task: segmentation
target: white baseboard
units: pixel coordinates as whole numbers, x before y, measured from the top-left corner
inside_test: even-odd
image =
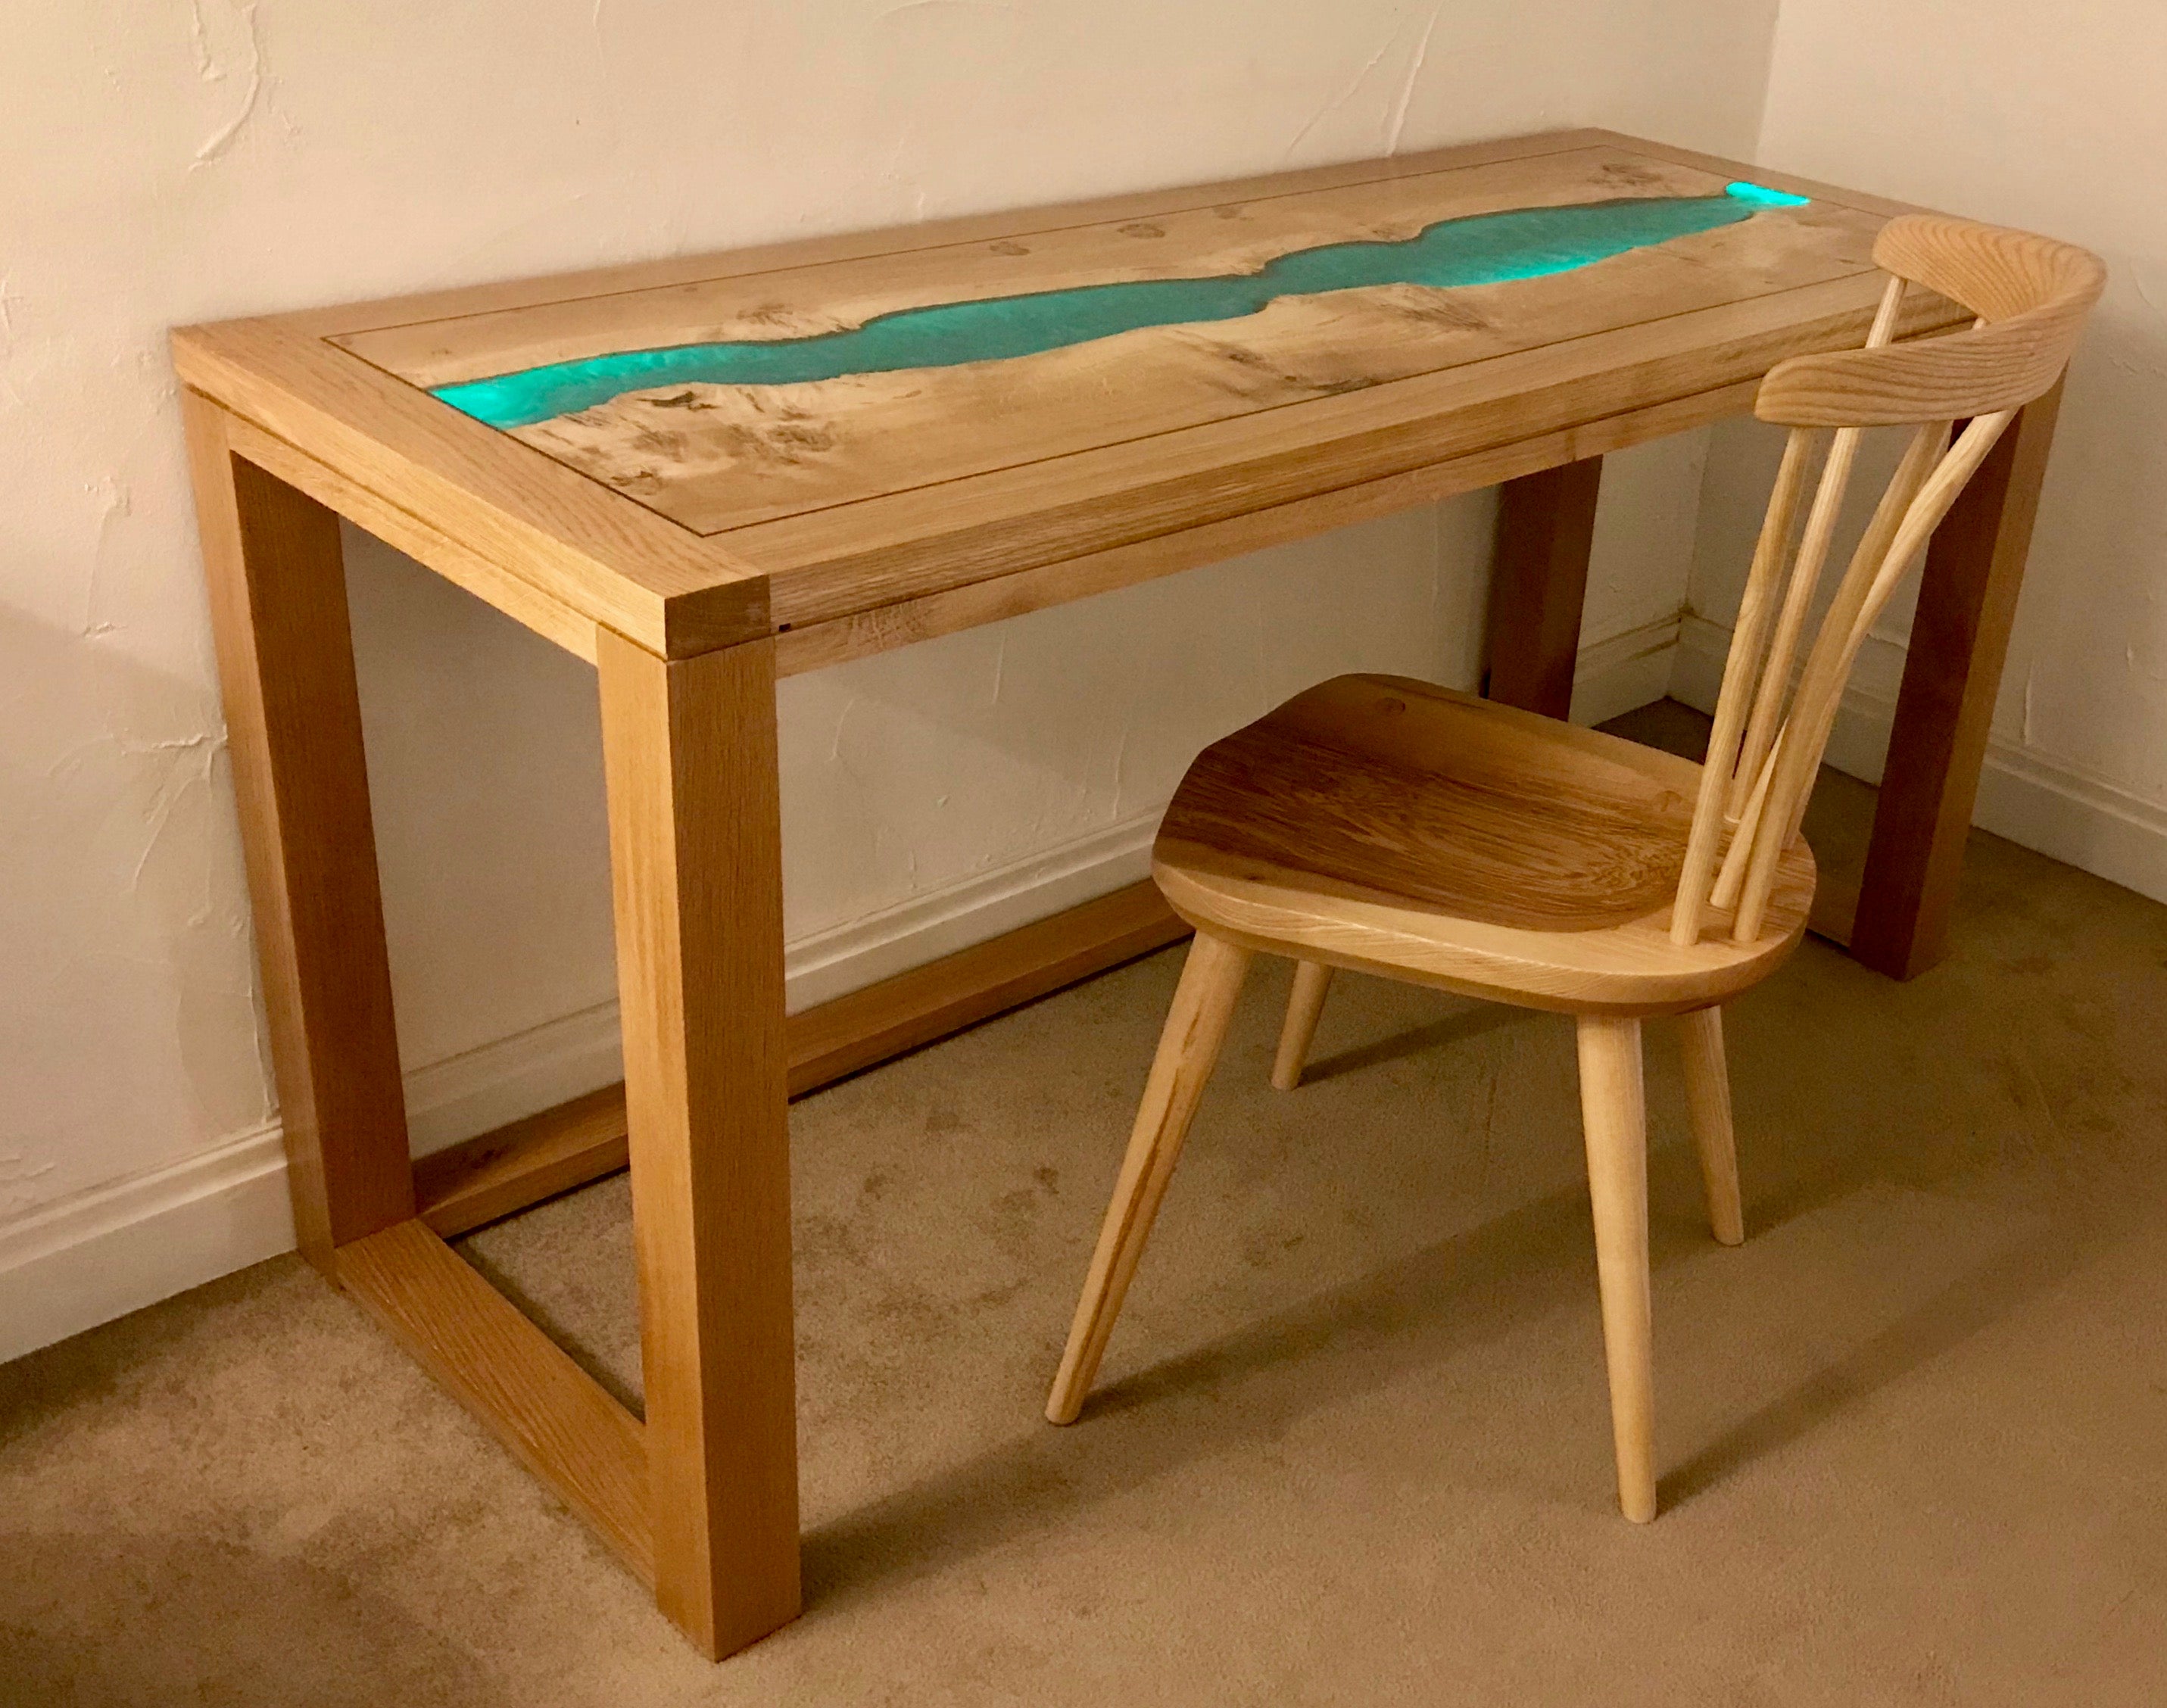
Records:
[[[0,1362],[21,1355],[295,1246],[281,1129],[274,1121],[228,1139],[206,1151],[41,1208],[0,1230]]]
[[[2156,901],[2167,902],[2167,810],[2084,769],[2015,744],[1992,739],[1986,753],[1974,822],[1995,834],[2117,883]],[[1826,761],[1840,772],[1879,783],[1905,658],[1901,644],[1885,637],[1872,636],[1841,704]],[[1689,614],[1682,624],[1669,688],[1671,696],[1704,711],[1713,712],[1730,636],[1728,628]]]
[[[1020,861],[984,872],[792,943],[786,949],[787,1002],[791,1012],[820,1004],[1148,877],[1151,847],[1161,814],[1156,807]]]
[[[1576,661],[1571,711],[1571,722],[1585,725],[1598,724],[1666,696],[1681,633],[1681,616],[1672,615],[1582,647]]]
[[[1055,849],[983,872],[791,943],[786,947],[786,1002],[791,1013],[819,1004],[1146,878],[1158,816],[1155,810],[1091,832]],[[405,1075],[410,1134],[416,1155],[429,1154],[623,1077],[617,1004],[611,1000]]]
[[[294,1247],[281,1128],[274,1122],[235,1136],[182,1161],[101,1187],[0,1228],[0,1362],[4,1362]],[[787,1002],[793,1011],[831,999],[1146,877],[1157,812],[1096,830],[1062,847],[967,879],[791,944],[786,950]],[[416,1154],[427,1154],[622,1077],[617,1003],[609,1001],[405,1075],[411,1134]]]
[[[611,1000],[407,1072],[403,1076],[411,1149],[416,1155],[429,1154],[622,1078],[617,1003]]]
[[[0,1361],[12,1358],[294,1247],[281,1132],[275,1123],[235,1136],[197,1155],[45,1208],[0,1230]],[[1154,811],[1090,833],[1057,849],[979,875],[792,943],[786,951],[788,1004],[792,1011],[816,1005],[1145,878],[1158,815]],[[410,1127],[416,1154],[427,1154],[620,1077],[617,1003],[609,1001],[405,1074]],[[1680,639],[1676,617],[1590,645],[1576,670],[1574,717],[1597,722],[1664,695]]]

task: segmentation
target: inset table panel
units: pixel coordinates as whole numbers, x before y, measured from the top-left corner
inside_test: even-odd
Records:
[[[336,338],[339,346],[697,532],[709,534],[1338,395],[1689,311],[1867,273],[1878,216],[1823,198],[1801,198],[1608,145],[1036,230],[1022,221],[1014,235],[388,326]]]

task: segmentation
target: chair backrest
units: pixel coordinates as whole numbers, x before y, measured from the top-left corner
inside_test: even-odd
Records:
[[[2019,410],[2055,384],[2106,278],[2102,263],[2085,250],[2027,234],[1933,214],[1894,219],[1875,242],[1874,261],[1891,276],[1864,348],[1788,359],[1770,371],[1757,393],[1756,415],[1791,429],[1753,560],[1728,660],[1672,919],[1672,940],[1693,944],[1714,913],[1730,912],[1733,939],[1749,944],[1760,937],[1781,854],[1795,838],[1848,678],[1864,639],[1958,494]],[[1840,581],[1793,686],[1793,665],[1865,427],[1908,425],[1915,431]],[[1892,341],[1907,285],[1916,283],[1954,300],[1979,317],[1968,330],[1899,344]],[[1815,439],[1834,430],[1795,555],[1792,539]]]

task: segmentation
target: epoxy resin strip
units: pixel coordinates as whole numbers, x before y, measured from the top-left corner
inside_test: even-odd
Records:
[[[592,407],[632,390],[674,384],[775,385],[1008,358],[1043,352],[1146,327],[1227,320],[1257,313],[1276,298],[1396,284],[1447,288],[1510,282],[1568,272],[1630,251],[1745,220],[1760,208],[1804,206],[1808,198],[1738,181],[1714,197],[1631,199],[1503,212],[1438,222],[1407,241],[1334,244],[1283,255],[1254,274],[1114,283],[892,311],[857,327],[797,339],[696,344],[602,355],[434,388],[432,394],[490,426],[508,431]]]

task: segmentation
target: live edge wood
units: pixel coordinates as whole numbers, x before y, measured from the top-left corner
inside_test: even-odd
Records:
[[[789,1018],[789,1094],[800,1095],[1174,941],[1189,931],[1147,880]],[[625,1092],[620,1084],[605,1087],[418,1161],[413,1170],[421,1219],[448,1239],[627,1166]]]
[[[335,1277],[420,1363],[596,1528],[644,1581],[654,1580],[645,1443],[643,1425],[419,1220],[407,1220],[338,1249]]]
[[[728,336],[747,313],[817,330],[911,302],[962,300],[1052,285],[1251,268],[1279,252],[1504,208],[1715,193],[1749,169],[1608,133],[1582,130],[1007,215],[183,330],[173,346],[183,381],[251,424],[284,479],[378,525],[446,575],[576,652],[600,625],[672,658],[855,617],[1088,555],[1115,552],[1752,382],[1783,357],[1857,343],[1873,306],[1869,241],[1895,204],[1763,172],[1751,174],[1815,199],[1560,275],[1450,293],[1385,288],[1291,299],[1227,325],[1154,328],[1062,351],[911,377],[848,376],[797,389],[775,418],[739,421],[744,398],[698,396],[603,453],[585,441],[615,406],[501,434],[432,397],[428,384],[574,353]]]

